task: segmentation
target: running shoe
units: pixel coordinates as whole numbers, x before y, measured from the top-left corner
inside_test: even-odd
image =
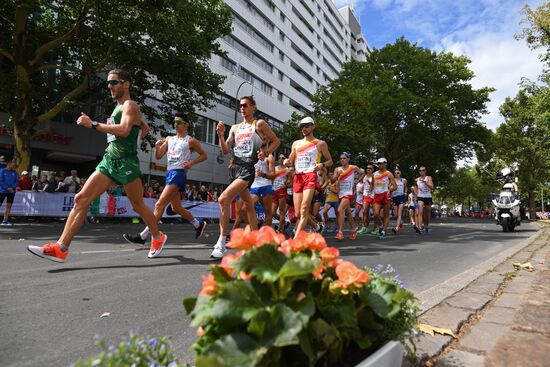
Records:
[[[337,227],[336,227],[332,230],[333,234],[337,234],[339,231]]]
[[[319,229],[315,232],[322,233],[323,233],[325,228],[324,224],[320,223],[319,224]]]
[[[357,230],[353,230],[349,238],[351,240],[355,240],[357,236],[357,232],[358,234]]]
[[[161,232],[161,236],[160,238],[156,240],[152,238],[151,241],[151,245],[150,250],[148,254],[148,258],[154,258],[158,256],[159,256],[162,251],[164,244],[166,243],[167,237],[164,233]]]
[[[226,247],[224,245],[220,244],[216,244],[210,256],[211,258],[220,259],[222,258],[227,251]]]
[[[63,252],[57,243],[49,243],[42,246],[33,246],[31,245],[27,246],[28,251],[37,256],[56,262],[63,263],[66,259],[68,255],[68,250]]]
[[[424,230],[427,235],[430,231],[429,227],[427,225]]]
[[[379,233],[377,237],[379,238],[377,239],[384,239],[385,237],[385,231],[381,230],[380,232],[379,230]]]
[[[398,231],[398,229],[396,228],[392,228],[392,231],[394,235],[396,235]]]
[[[327,233],[329,230],[330,229],[326,226],[324,226],[322,234],[325,235],[323,234],[327,234]]]
[[[404,225],[402,221],[399,226],[400,229],[403,228]]]
[[[415,225],[414,228],[416,232],[416,233],[421,234],[422,232],[420,228]]]
[[[2,225],[5,226],[13,227],[13,223],[9,221],[4,221],[3,220]]]
[[[361,234],[361,235],[366,233],[368,230],[367,228],[363,226],[363,227],[360,228],[357,232],[357,234]]]
[[[202,237],[207,224],[206,221],[202,220],[204,221],[200,222],[199,227],[196,228],[196,232],[195,239],[199,239]]]
[[[344,236],[342,232],[340,231],[336,234],[335,239],[336,239],[340,241],[344,238]]]
[[[372,231],[370,233],[373,235],[377,235],[379,234],[379,230],[375,227],[373,227]]]
[[[142,239],[140,235],[133,236],[129,234],[123,234],[123,238],[128,242],[132,244],[139,244],[144,245],[146,241],[145,239]]]

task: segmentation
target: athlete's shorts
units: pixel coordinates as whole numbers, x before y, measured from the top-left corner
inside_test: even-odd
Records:
[[[367,196],[363,195],[363,202],[366,203],[370,204],[374,203],[374,198],[370,196]]]
[[[7,198],[7,204],[13,204],[14,200],[15,192],[10,193],[6,192],[7,193],[0,193],[0,204],[1,206],[6,198]]]
[[[349,200],[351,206],[352,205],[353,207],[354,203],[354,195],[346,195],[344,196],[339,198],[339,202],[340,202],[345,199]]]
[[[301,193],[307,189],[312,189],[317,187],[317,172],[311,172],[309,173],[298,173],[294,175],[293,182],[293,189],[294,193]]]
[[[388,194],[386,191],[385,193],[377,194],[375,192],[374,196],[374,200],[373,201],[375,204],[386,205],[390,204],[390,199],[388,198]]]
[[[355,202],[355,208],[356,206],[357,210],[361,210],[363,206],[363,203],[361,202]]]
[[[408,207],[410,211],[411,210],[416,211],[417,207],[416,205],[412,205]]]
[[[403,195],[399,195],[401,196],[394,196],[392,199],[394,205],[400,205],[405,203],[405,196]]]
[[[293,196],[293,189],[290,187],[288,187],[286,188],[287,192],[287,203],[290,207],[294,207]]]
[[[168,186],[172,184],[176,185],[179,189],[180,192],[184,192],[185,190],[186,177],[186,173],[185,169],[175,169],[171,170],[168,170],[166,174],[166,186]]]
[[[266,186],[252,188],[250,189],[250,193],[251,195],[255,195],[259,197],[263,197],[265,196],[272,195],[276,192],[272,189],[274,188],[270,185],[266,185]]]
[[[282,198],[283,199],[286,201],[288,197],[287,191],[286,187],[282,187],[275,191],[275,192],[273,196],[273,201],[276,202],[280,199]]]
[[[313,203],[321,203],[321,204],[325,202],[325,196],[322,192],[316,191],[313,198]]]
[[[96,168],[96,171],[108,177],[117,184],[122,185],[129,184],[141,176],[139,160],[136,155],[117,159],[111,159],[108,154],[105,154],[102,160]]]
[[[255,178],[255,171],[254,164],[250,163],[251,164],[241,163],[234,163],[230,170],[229,174],[231,181],[238,179],[245,180],[248,184],[249,189]]]
[[[417,201],[422,201],[426,206],[430,206],[434,203],[433,202],[431,197],[417,197]]]
[[[357,205],[362,206],[363,204],[363,197],[362,195],[360,196],[355,198],[355,205]]]
[[[328,205],[335,209],[337,209],[339,203],[337,202],[332,201],[328,202],[330,201],[325,201],[325,205]]]

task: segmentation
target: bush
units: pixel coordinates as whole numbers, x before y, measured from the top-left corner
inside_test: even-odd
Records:
[[[84,361],[80,360],[76,363],[76,367],[90,367],[94,366],[111,367],[184,367],[177,360],[171,351],[171,347],[167,338],[150,338],[138,335],[132,333],[117,345],[106,347],[103,339],[98,339],[95,344],[103,350],[99,354]]]
[[[219,264],[211,266],[209,275],[203,277],[203,287],[198,297],[186,298],[183,303],[192,320],[191,326],[198,327],[198,339],[193,346],[197,354],[196,366],[341,366],[354,365],[387,342],[404,338],[413,329],[417,312],[416,299],[412,293],[402,288],[394,272],[359,269],[350,262],[339,259],[339,249],[328,246],[320,234],[301,232],[297,239],[287,240],[268,226],[253,232],[248,228],[233,230],[228,246],[239,251],[236,255],[228,253]]]

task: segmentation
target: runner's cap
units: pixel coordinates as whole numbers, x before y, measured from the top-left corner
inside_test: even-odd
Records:
[[[348,152],[342,152],[341,155],[346,156],[344,157],[350,158],[351,156],[352,155]]]
[[[20,174],[23,175],[28,175],[28,171],[24,171]]]
[[[387,163],[387,162],[386,158],[382,157],[378,159],[376,163]]]
[[[300,126],[304,124],[311,124],[315,125],[315,124],[314,120],[310,117],[306,117],[302,119],[301,119],[299,123],[298,122],[298,126]]]

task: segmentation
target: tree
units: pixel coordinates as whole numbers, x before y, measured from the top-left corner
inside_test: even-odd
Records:
[[[472,156],[474,150],[485,142],[489,135],[488,129],[480,122],[481,115],[486,112],[486,105],[491,88],[474,89],[470,83],[475,74],[468,68],[469,59],[443,52],[438,53],[411,43],[401,37],[395,43],[378,50],[374,50],[366,62],[351,61],[345,65],[339,77],[320,89],[313,97],[314,117],[318,123],[319,135],[326,139],[333,150],[347,150],[356,156],[367,160],[384,155],[391,165],[399,164],[405,175],[411,177],[418,174],[412,171],[419,165],[426,165],[433,175],[444,178],[452,173],[458,160]]]
[[[534,10],[527,4],[523,7],[524,18],[521,23],[528,25],[520,33],[516,35],[516,39],[524,38],[528,44],[533,49],[542,48],[546,48],[546,51],[541,56],[542,61],[546,63],[550,63],[550,3],[546,2],[538,7]]]
[[[33,135],[47,122],[73,109],[84,101],[98,99],[99,111],[110,109],[105,98],[104,76],[107,71],[116,67],[126,69],[133,77],[132,98],[143,104],[146,100],[162,102],[143,106],[143,111],[149,119],[163,118],[175,110],[190,110],[205,108],[219,91],[219,86],[224,78],[210,71],[208,61],[212,53],[223,54],[217,40],[230,32],[231,16],[229,7],[221,0],[154,0],[148,1],[122,0],[102,1],[84,0],[52,1],[40,0],[11,0],[0,2],[0,76],[2,83],[0,94],[0,110],[7,112],[14,131],[16,159],[19,171],[28,167],[30,160],[30,142]]]
[[[500,108],[500,112],[506,121],[498,127],[495,136],[495,155],[500,157],[509,165],[517,166],[519,181],[519,189],[528,193],[528,201],[531,212],[531,218],[535,218],[535,192],[544,182],[550,180],[550,85],[536,85],[532,83],[525,83],[514,99],[508,97]]]

